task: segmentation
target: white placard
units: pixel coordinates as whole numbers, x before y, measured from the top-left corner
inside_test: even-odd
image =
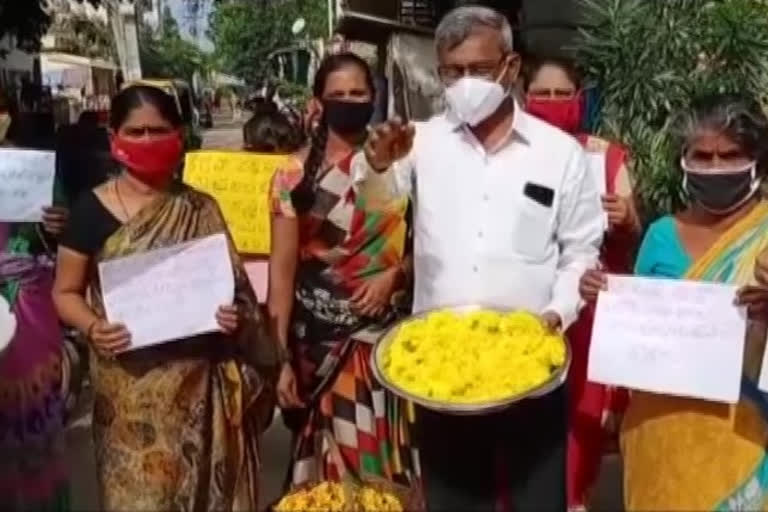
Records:
[[[758,387],[761,391],[768,393],[768,343],[765,348],[762,362],[761,371],[759,376]]]
[[[113,323],[124,323],[132,335],[132,350],[203,333],[216,331],[218,326],[214,316],[221,305],[231,304],[234,296],[234,280],[226,235],[218,234],[204,238],[165,248],[99,263],[99,269],[103,298],[108,320]]]
[[[607,157],[605,152],[587,152],[587,162],[589,170],[589,174],[593,177],[597,186],[599,194],[603,196],[607,194],[606,160]]]
[[[587,157],[588,173],[594,180],[601,198],[607,194],[606,160],[607,157],[605,152],[586,152]],[[610,225],[607,213],[604,212],[604,226],[607,231]]]
[[[0,354],[8,348],[15,335],[17,327],[17,320],[15,314],[11,311],[8,301],[2,296],[0,296]]]
[[[42,208],[52,205],[55,173],[55,153],[51,151],[43,151],[12,149],[0,149],[0,221],[11,222],[38,222],[42,220]]]
[[[677,280],[654,279],[622,276],[608,276],[607,290],[599,294],[590,350],[588,376],[589,381],[658,393],[734,403],[738,400],[741,385],[746,318],[745,310],[734,305],[737,286]]]

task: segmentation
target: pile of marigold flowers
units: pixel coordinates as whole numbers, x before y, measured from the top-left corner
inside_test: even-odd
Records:
[[[403,512],[403,507],[399,500],[394,494],[369,487],[363,487],[356,491],[346,491],[342,484],[330,482],[324,482],[305,490],[299,490],[284,497],[274,508],[275,512]]]
[[[472,404],[502,400],[523,394],[547,382],[557,370],[565,364],[566,346],[562,336],[547,329],[536,316],[526,312],[501,313],[489,310],[480,310],[467,313],[440,311],[404,323],[383,355],[383,371],[393,384],[414,395],[427,399],[457,404]]]

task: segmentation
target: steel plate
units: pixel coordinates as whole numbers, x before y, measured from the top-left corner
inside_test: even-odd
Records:
[[[391,392],[400,397],[434,411],[452,415],[488,415],[509,408],[519,401],[538,398],[546,395],[557,389],[565,382],[571,362],[572,354],[569,342],[565,338],[566,355],[564,364],[546,382],[524,393],[499,400],[464,404],[449,403],[417,396],[403,389],[388,379],[384,373],[382,363],[384,354],[402,325],[411,320],[424,318],[433,313],[441,311],[452,311],[458,313],[466,313],[483,309],[507,313],[512,311],[480,305],[464,305],[455,307],[441,308],[410,316],[397,322],[381,335],[377,342],[371,355],[371,367],[377,380]]]

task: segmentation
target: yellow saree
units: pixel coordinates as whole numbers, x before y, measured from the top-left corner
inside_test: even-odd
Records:
[[[275,347],[266,334],[256,300],[234,249],[230,244],[236,286],[235,295],[244,323],[236,337],[219,333],[207,334],[125,354],[114,360],[107,360],[91,353],[91,379],[95,396],[93,423],[102,506],[107,511],[258,511],[258,440],[273,408],[274,375],[277,363]],[[182,189],[147,206],[107,240],[96,260],[103,261],[227,231],[216,202],[208,196],[188,188]],[[103,312],[98,277],[95,271],[88,291],[94,310]]]
[[[731,405],[633,391],[623,425],[621,442],[625,471],[625,503],[628,511],[670,510],[693,511],[768,510],[765,499],[768,494],[768,460],[765,453],[768,440],[768,402],[756,385],[765,346],[766,324],[750,321],[747,331],[741,399],[736,405]],[[768,203],[762,201],[743,219],[721,237],[699,261],[693,263],[682,278],[744,285],[752,283],[755,260],[759,252],[768,246]]]

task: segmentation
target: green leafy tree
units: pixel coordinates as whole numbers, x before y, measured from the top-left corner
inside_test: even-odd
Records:
[[[583,0],[588,23],[577,49],[577,55],[588,76],[595,82],[601,94],[602,108],[598,131],[608,138],[624,142],[632,150],[634,179],[648,218],[677,209],[683,204],[684,197],[680,187],[681,173],[677,170],[679,145],[674,136],[675,115],[688,109],[694,96],[715,92],[742,92],[763,100],[768,92],[768,6],[760,0],[732,0],[724,1],[702,0]]]
[[[53,22],[53,18],[49,12],[49,0],[0,0],[0,38],[8,36],[12,37],[17,47],[27,51],[34,52],[40,49],[41,39],[47,32]],[[89,3],[95,7],[106,5],[113,0],[76,0],[81,3]],[[140,6],[146,5],[150,0],[136,0]],[[184,0],[190,2],[200,0]]]
[[[210,21],[210,37],[215,45],[217,58],[225,70],[242,78],[251,83],[257,83],[269,74],[268,56],[276,50],[297,43],[296,37],[291,31],[291,27],[296,18],[303,17],[307,22],[306,34],[310,37],[317,37],[324,33],[326,21],[326,0],[221,0],[215,4]]]
[[[45,11],[42,1],[0,0],[0,37],[9,36],[15,38],[18,47],[32,51],[37,50],[40,45],[40,38],[46,33],[51,21],[50,16]]]
[[[152,33],[149,29],[142,29],[140,41],[140,53],[144,75],[153,78],[181,78],[190,81],[195,71],[205,72],[210,66],[209,57],[194,44],[182,38],[178,24],[167,8],[163,20],[163,25],[157,34]]]

